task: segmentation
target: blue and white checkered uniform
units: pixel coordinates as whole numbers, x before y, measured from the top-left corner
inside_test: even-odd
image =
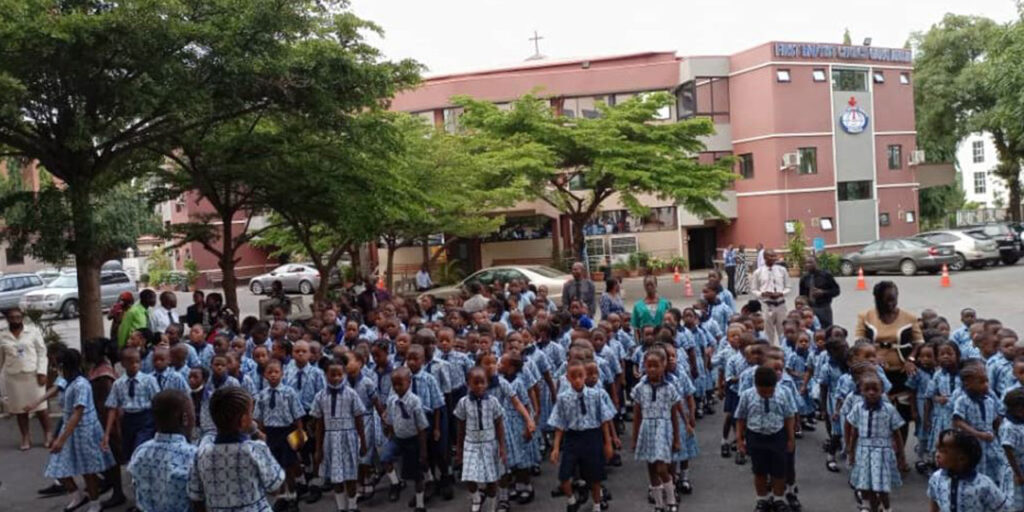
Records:
[[[926,394],[926,398],[932,401],[931,435],[930,446],[938,447],[938,435],[943,431],[952,427],[954,397],[961,392],[962,384],[959,373],[952,374],[941,368],[930,382]],[[945,397],[949,400],[945,404],[941,404],[934,399],[939,396]]]
[[[900,429],[905,423],[894,406],[887,401],[881,400],[873,407],[861,400],[859,404],[851,410],[846,419],[857,432],[855,464],[850,473],[850,483],[855,489],[888,493],[902,484],[896,454],[893,448],[892,435],[893,431]]]
[[[615,415],[615,410],[610,398],[603,389],[586,387],[581,391],[577,392],[569,386],[567,391],[559,394],[558,399],[547,422],[554,428],[560,430],[584,431],[600,428],[603,423],[612,420]]]
[[[315,396],[326,387],[326,382],[323,371],[319,368],[311,364],[307,364],[301,368],[294,364],[289,365],[286,369],[283,382],[296,391],[304,411],[308,414],[312,407]]]
[[[439,352],[440,358],[449,364],[450,369],[449,373],[451,389],[456,390],[461,389],[466,387],[466,376],[468,372],[476,364],[464,353],[453,350],[447,352]]]
[[[1024,421],[1008,415],[1000,425],[998,440],[1002,447],[1011,451],[1017,464],[1024,469]],[[1024,486],[1019,486],[1015,484],[1013,468],[1006,464],[1001,479],[1001,486],[1011,505],[1011,510],[1024,510]]]
[[[152,375],[157,384],[160,391],[169,389],[181,391],[187,393],[189,389],[187,381],[180,373],[170,368],[166,368],[164,371],[160,372],[153,371]]]
[[[193,501],[204,502],[208,512],[271,512],[272,508],[268,502],[267,495],[278,490],[285,481],[285,472],[273,457],[268,446],[261,441],[244,440],[240,442],[218,442],[211,437],[200,443],[188,480],[188,498]]]
[[[1002,512],[1009,509],[1009,498],[1002,492],[997,484],[985,475],[975,472],[958,477],[951,474],[944,469],[935,471],[929,479],[927,495],[937,505],[940,512]]]
[[[655,384],[650,383],[646,378],[634,387],[631,393],[631,398],[635,404],[639,405],[642,415],[635,450],[635,459],[650,463],[655,462],[671,462],[673,458],[674,431],[672,426],[673,408],[681,398],[676,387],[665,381]]]
[[[253,419],[267,427],[285,427],[293,425],[306,414],[295,390],[284,384],[280,384],[276,387],[268,386],[255,397]]]
[[[748,389],[740,393],[740,399],[734,417],[738,420],[745,420],[747,429],[759,434],[768,435],[775,434],[784,428],[786,419],[797,413],[792,401],[786,396],[788,392],[780,386],[776,386],[772,397],[762,399],[756,388]]]
[[[400,398],[394,391],[388,396],[385,421],[391,426],[394,436],[400,439],[407,439],[417,436],[420,431],[432,429],[432,424],[427,418],[420,398],[409,390]]]
[[[105,403],[106,408],[118,408],[127,413],[142,412],[151,408],[152,399],[160,390],[155,378],[140,371],[135,376],[123,375],[115,381]]]
[[[113,466],[115,461],[111,452],[101,450],[100,445],[104,432],[94,405],[91,385],[82,375],[69,382],[64,390],[62,404],[62,427],[57,433],[58,437],[65,430],[72,415],[80,407],[82,411],[81,417],[75,429],[65,442],[60,452],[50,455],[43,475],[48,478],[67,478],[88,474],[100,473]]]
[[[210,369],[212,360],[215,355],[215,351],[212,345],[208,343],[204,343],[199,347],[190,343],[189,345],[197,355],[198,361],[198,365],[208,369]]]
[[[505,411],[496,397],[485,393],[481,398],[471,394],[460,399],[454,410],[454,416],[464,423],[464,440],[462,450],[462,481],[480,483],[494,483],[505,473],[499,454],[499,443],[495,426],[496,420],[503,418]]]
[[[148,512],[191,512],[191,505],[188,495],[189,474],[193,465],[197,447],[189,443],[184,435],[157,432],[152,439],[140,445],[135,451],[126,469],[132,477],[136,505],[138,509]]]
[[[450,365],[445,361],[435,352],[434,357],[426,363],[423,369],[433,375],[439,386],[442,396],[450,394],[452,390],[450,374],[451,370]]]
[[[425,413],[431,413],[436,410],[444,407],[445,403],[438,383],[435,377],[423,369],[417,373],[412,375],[410,390],[421,399],[421,404]]]
[[[362,400],[353,388],[343,385],[337,387],[331,386],[320,392],[315,399],[311,415],[324,421],[323,461],[320,467],[320,476],[334,483],[353,481],[357,480],[360,454],[359,432],[357,431],[356,418],[365,417],[367,411]]]
[[[981,395],[973,395],[965,390],[953,399],[953,417],[961,419],[980,432],[997,434],[994,425],[1003,415],[1003,403],[991,392]],[[980,441],[984,454],[976,469],[996,482],[1001,480],[1006,462],[1005,455],[997,436],[996,440],[990,442]]]

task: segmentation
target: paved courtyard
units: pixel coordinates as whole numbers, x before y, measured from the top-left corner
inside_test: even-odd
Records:
[[[854,278],[839,278],[842,294],[834,304],[836,322],[852,328],[857,313],[869,307],[872,301],[870,287],[880,279],[892,279],[900,288],[900,307],[916,312],[931,307],[955,323],[960,309],[966,306],[976,307],[980,317],[997,317],[1010,327],[1024,333],[1019,285],[1024,281],[1024,265],[954,273],[952,288],[940,288],[939,277],[924,274],[914,277],[890,276],[868,276],[868,291],[856,291]],[[693,465],[692,477],[695,493],[682,499],[681,510],[707,510],[738,511],[751,509],[753,494],[748,466],[738,466],[718,456],[717,447],[722,416],[720,412],[697,422],[702,453]],[[41,474],[48,454],[40,447],[24,453],[17,451],[17,430],[13,419],[0,420],[0,511],[35,510],[42,512],[60,512],[66,500],[62,498],[36,499],[35,490],[48,484]],[[848,473],[834,474],[825,471],[823,454],[820,447],[825,435],[819,430],[798,441],[797,479],[806,511],[855,510],[846,481]],[[646,502],[646,470],[626,452],[624,467],[612,469],[608,486],[613,495],[612,510],[644,510],[650,507]],[[916,474],[905,475],[905,485],[893,495],[894,509],[904,511],[924,511],[928,509],[925,494],[925,478]],[[555,468],[545,464],[542,476],[536,479],[538,500],[529,506],[512,508],[550,511],[562,510],[563,502],[549,497],[548,492],[554,483]],[[468,497],[461,491],[451,503],[436,499],[427,505],[431,509],[455,511],[468,509]],[[662,277],[662,291],[676,304],[684,304],[683,285],[672,283],[671,276]],[[406,511],[404,501],[390,505],[382,492],[362,510]],[[629,280],[625,286],[627,301],[631,302],[642,295],[639,280]],[[302,506],[305,510],[325,512],[333,511],[333,501],[329,497],[314,505]],[[255,311],[255,298],[245,292],[241,293],[243,314]],[[72,337],[78,334],[74,322],[61,322],[61,331]],[[182,312],[190,299],[183,294],[180,300]]]

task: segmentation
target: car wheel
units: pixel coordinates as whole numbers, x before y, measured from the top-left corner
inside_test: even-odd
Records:
[[[1001,257],[1002,262],[1004,265],[1011,266],[1015,264],[1020,260],[1020,256],[1014,255],[1006,255]]]
[[[250,291],[255,295],[262,295],[264,292],[264,288],[261,282],[257,281],[253,281],[250,285]]]
[[[60,311],[60,316],[65,319],[71,319],[78,316],[78,305],[77,300],[73,299],[69,299],[62,304]]]
[[[305,280],[300,282],[299,286],[299,290],[300,294],[305,295],[309,295],[313,294],[313,287],[311,282]]]
[[[853,275],[854,269],[852,263],[848,261],[842,261],[840,265],[840,273],[844,276],[849,276]]]
[[[966,259],[961,253],[955,253],[953,261],[949,266],[949,270],[958,271],[963,271],[967,264]]]
[[[913,260],[909,259],[904,259],[900,264],[900,271],[903,275],[908,276],[914,276],[917,272],[917,264]]]

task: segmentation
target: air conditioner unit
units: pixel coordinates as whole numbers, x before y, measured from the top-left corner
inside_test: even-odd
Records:
[[[913,166],[920,165],[925,163],[925,150],[916,150],[911,153],[909,161],[909,165]]]
[[[782,162],[782,166],[780,170],[784,170],[799,167],[801,162],[801,157],[800,153],[793,152],[795,153],[787,153],[783,154]]]

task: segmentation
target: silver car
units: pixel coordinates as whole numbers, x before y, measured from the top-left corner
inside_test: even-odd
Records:
[[[39,289],[43,287],[44,283],[41,277],[33,273],[13,273],[0,276],[0,311],[19,306],[22,298],[25,294]]]
[[[458,284],[429,290],[425,294],[434,296],[438,301],[443,301],[447,298],[461,294],[472,283],[479,283],[488,286],[496,280],[506,283],[513,279],[518,279],[535,286],[545,285],[549,292],[548,299],[560,303],[562,288],[565,282],[572,278],[571,275],[553,268],[539,265],[520,265],[518,266],[500,266],[483,269],[471,275]]]
[[[31,309],[40,310],[46,313],[57,313],[63,318],[72,318],[78,315],[79,309],[79,300],[77,278],[76,273],[67,273],[62,275],[42,288],[24,295],[20,303],[22,309]],[[102,309],[108,309],[115,303],[122,292],[128,291],[135,295],[137,291],[136,283],[125,271],[102,271],[100,277],[101,305]]]
[[[978,269],[988,265],[993,265],[999,262],[1000,254],[997,242],[990,237],[979,231],[949,230],[938,230],[918,234],[916,237],[932,244],[953,246],[955,253],[953,263],[949,264],[949,269],[958,271],[963,270],[968,266]]]
[[[281,265],[268,273],[252,277],[249,284],[250,291],[257,296],[270,293],[273,281],[281,281],[284,292],[297,292],[304,295],[311,295],[319,286],[321,277],[319,271],[311,265],[298,263]]]

